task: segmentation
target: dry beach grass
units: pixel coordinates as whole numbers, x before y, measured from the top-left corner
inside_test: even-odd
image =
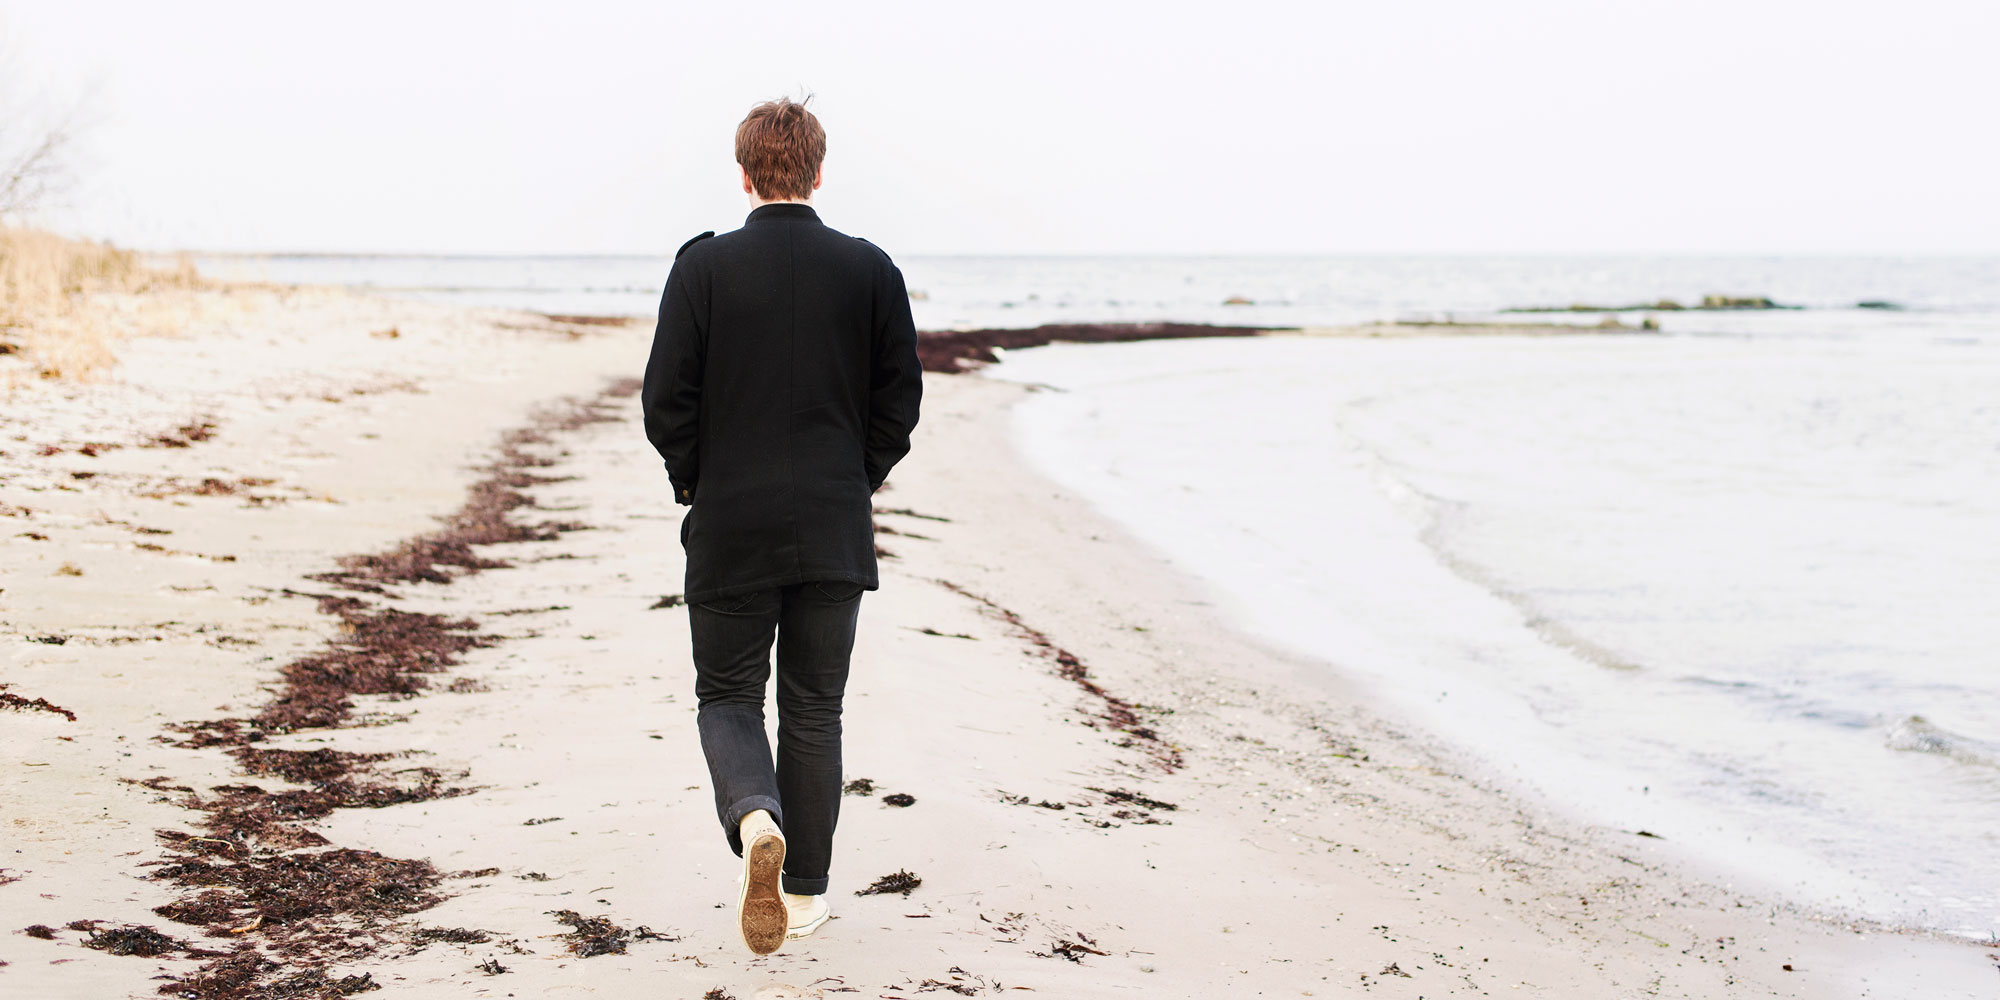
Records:
[[[98,374],[114,362],[113,342],[125,336],[166,333],[187,319],[187,298],[182,294],[204,287],[191,262],[182,256],[171,267],[158,267],[137,252],[31,229],[0,226],[0,354],[20,353],[34,377],[79,378]]]

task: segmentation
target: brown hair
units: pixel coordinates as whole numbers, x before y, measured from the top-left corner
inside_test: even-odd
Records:
[[[817,118],[800,103],[782,98],[755,106],[738,126],[735,138],[735,156],[748,175],[759,197],[768,200],[810,200],[826,147],[825,133]]]

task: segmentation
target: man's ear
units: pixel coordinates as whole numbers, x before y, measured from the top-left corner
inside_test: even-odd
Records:
[[[818,190],[822,186],[825,172],[823,162],[818,169],[812,185],[813,190]]]
[[[738,163],[739,175],[743,192],[747,194],[755,194],[755,187],[743,165]]]

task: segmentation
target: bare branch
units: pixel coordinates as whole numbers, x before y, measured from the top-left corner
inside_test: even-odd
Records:
[[[57,124],[48,128],[19,151],[7,149],[6,135],[0,135],[0,220],[5,220],[44,204],[67,181],[62,162],[62,155],[71,140],[67,124]]]
[[[45,88],[31,81],[35,74],[17,54],[11,38],[0,30],[0,223],[15,221],[25,213],[46,208],[74,180],[68,157],[77,134],[76,122],[83,103],[81,99],[62,113],[54,113],[55,104]]]

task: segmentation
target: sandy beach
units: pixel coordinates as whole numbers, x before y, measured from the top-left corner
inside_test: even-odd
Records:
[[[876,500],[883,589],[865,598],[846,717],[848,781],[826,928],[768,958],[750,956],[733,934],[736,864],[719,838],[696,736],[676,505],[640,427],[635,383],[651,328],[393,301],[326,289],[203,291],[185,333],[118,343],[119,366],[95,382],[15,380],[0,417],[0,773],[0,990],[17,997],[514,996],[694,997],[1059,996],[1985,997],[2000,994],[2000,950],[1853,922],[1731,887],[1644,831],[1588,827],[1503,791],[1491,765],[1456,755],[1314,664],[1246,639],[1215,611],[1202,585],[1030,470],[1009,442],[1008,408],[1037,389],[969,374],[929,376],[915,451]]]

